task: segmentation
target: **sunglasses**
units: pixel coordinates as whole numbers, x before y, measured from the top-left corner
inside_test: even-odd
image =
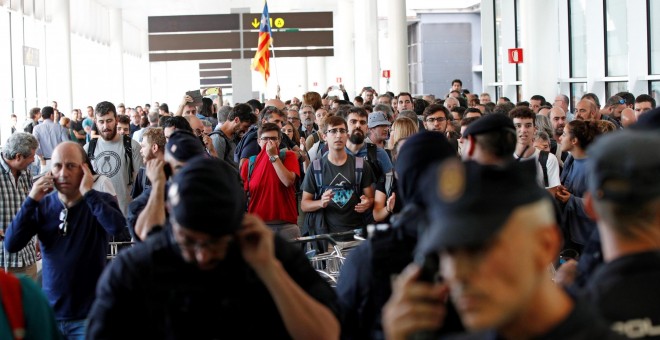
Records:
[[[60,236],[66,236],[68,227],[67,216],[68,218],[68,209],[66,208],[62,208],[64,209],[60,212],[59,219],[62,222],[59,224],[58,231]]]

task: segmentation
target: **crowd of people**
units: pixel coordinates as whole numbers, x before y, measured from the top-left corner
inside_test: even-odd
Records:
[[[320,339],[495,338],[520,339],[660,338],[660,292],[660,184],[660,112],[653,97],[622,92],[606,99],[604,107],[594,93],[571,99],[559,93],[551,104],[540,94],[516,103],[502,97],[493,102],[489,93],[471,94],[457,78],[445,96],[380,93],[366,86],[352,100],[343,86],[292,98],[222,105],[222,96],[203,97],[201,104],[186,94],[174,113],[166,103],[131,107],[104,101],[64,117],[55,103],[31,110],[23,127],[14,129],[2,148],[0,160],[0,217],[3,273],[0,277],[0,338],[76,339],[139,338],[219,338],[223,337]],[[301,236],[334,233],[339,248],[349,251],[334,289],[315,271],[298,240]],[[375,224],[385,224],[362,242],[351,234]],[[116,257],[108,258],[110,241],[123,245]]]

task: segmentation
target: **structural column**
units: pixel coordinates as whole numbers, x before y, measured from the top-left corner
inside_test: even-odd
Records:
[[[54,100],[58,102],[58,106],[65,110],[71,109],[73,101],[71,73],[72,69],[71,58],[71,40],[70,17],[70,0],[51,0],[52,19],[46,31],[46,58],[48,93],[48,102]]]
[[[528,100],[532,95],[541,94],[548,100],[552,100],[558,93],[557,80],[559,76],[559,63],[560,57],[558,49],[558,8],[557,0],[546,0],[544,1],[520,1],[520,26],[521,42],[524,53],[524,62],[522,66],[522,86],[523,100]],[[543,18],[542,23],[537,18]]]
[[[360,90],[356,89],[355,72],[355,56],[354,51],[355,47],[354,40],[354,11],[353,0],[340,0],[339,3],[335,23],[335,27],[334,32],[336,67],[334,68],[332,76],[324,86],[336,85],[336,78],[341,78],[341,82],[345,85],[349,93],[354,93]]]
[[[110,49],[112,73],[111,81],[113,82],[113,92],[109,94],[112,99],[117,104],[125,101],[124,88],[124,74],[123,51],[123,19],[122,10],[117,8],[112,8],[109,10],[110,22]]]
[[[408,48],[406,10],[406,0],[387,0],[388,33],[389,41],[387,45],[391,47],[388,50],[390,54],[391,66],[390,88],[392,92],[396,93],[410,90],[408,62]]]
[[[363,87],[368,86],[376,88],[378,93],[382,92],[378,87],[380,65],[378,54],[378,18],[377,13],[376,0],[360,0],[354,2],[354,9],[355,53],[356,86],[355,90],[357,95]]]

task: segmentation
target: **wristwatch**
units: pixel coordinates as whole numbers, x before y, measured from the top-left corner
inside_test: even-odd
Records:
[[[273,155],[275,156],[269,156],[269,159],[271,163],[273,163],[277,161],[278,158],[279,160],[279,156],[277,155]]]

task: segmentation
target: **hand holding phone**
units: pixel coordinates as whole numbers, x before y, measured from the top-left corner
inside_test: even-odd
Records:
[[[202,104],[202,98],[201,91],[199,90],[191,90],[193,91],[188,91],[187,90],[186,95],[191,97],[192,99],[192,103],[197,106],[201,106]]]
[[[54,177],[50,171],[43,175],[34,182],[30,192],[28,196],[34,200],[39,201],[47,194],[51,192],[54,188]]]

